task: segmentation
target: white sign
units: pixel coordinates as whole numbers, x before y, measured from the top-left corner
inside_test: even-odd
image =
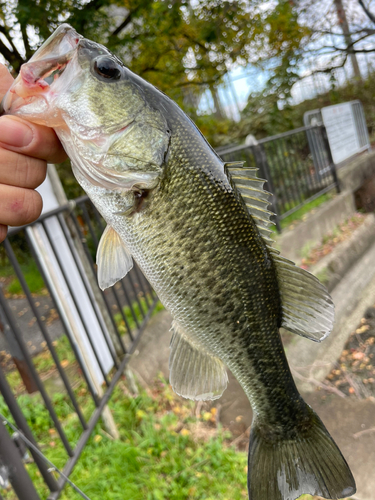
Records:
[[[361,149],[357,131],[356,123],[354,117],[352,103],[349,102],[326,107],[321,110],[324,125],[325,125],[334,163],[339,163],[360,151]]]

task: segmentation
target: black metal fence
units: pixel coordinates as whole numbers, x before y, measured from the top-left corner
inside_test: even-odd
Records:
[[[273,194],[273,210],[276,214],[276,228],[281,231],[280,221],[297,210],[302,206],[317,197],[334,188],[339,189],[336,173],[324,126],[312,126],[310,127],[303,127],[281,134],[269,137],[258,141],[256,145],[241,145],[219,149],[218,153],[224,161],[245,161],[248,166],[259,168],[258,176],[267,180],[265,188]]]
[[[104,226],[103,221],[87,197],[83,197],[44,215],[32,225],[11,231],[0,249],[0,375],[0,412],[9,419],[34,446],[29,449],[33,462],[30,467],[38,468],[36,474],[44,479],[43,496],[51,500],[57,500],[66,483],[66,477],[57,477],[37,452],[37,421],[35,427],[28,423],[17,400],[19,394],[38,392],[55,432],[65,451],[66,461],[62,472],[68,478],[99,419],[105,415],[107,403],[129,360],[147,323],[157,304],[158,300],[153,290],[136,266],[115,286],[103,292],[96,286],[95,252]],[[23,473],[10,475],[10,482],[20,500],[38,499],[40,493],[26,481]],[[74,428],[73,432],[69,432],[59,413],[58,403],[55,399],[51,381],[63,395],[64,403],[69,409],[69,420]],[[0,463],[6,460],[10,469],[16,470],[14,447],[10,449],[2,433],[0,437]],[[74,275],[81,281],[82,290],[76,290]],[[43,240],[48,252],[42,253],[38,240]],[[62,240],[66,248],[62,254]]]

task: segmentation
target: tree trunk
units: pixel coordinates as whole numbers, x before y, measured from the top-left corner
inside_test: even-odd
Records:
[[[362,78],[357,59],[356,55],[353,51],[353,47],[352,43],[353,43],[350,33],[345,11],[343,5],[342,0],[334,0],[335,7],[337,12],[338,20],[340,27],[344,35],[348,53],[349,54],[352,65],[355,78],[360,79]]]

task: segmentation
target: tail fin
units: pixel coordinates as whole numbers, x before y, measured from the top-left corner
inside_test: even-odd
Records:
[[[249,500],[294,500],[303,494],[318,495],[328,499],[336,499],[350,496],[356,492],[355,482],[351,472],[342,454],[315,412],[309,407],[311,414],[311,424],[308,429],[303,429],[292,438],[280,439],[270,441],[267,436],[263,436],[259,424],[255,418],[251,430],[248,465],[248,478]]]

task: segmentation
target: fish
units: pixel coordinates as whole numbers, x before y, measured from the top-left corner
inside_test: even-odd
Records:
[[[351,496],[356,490],[354,478],[345,459],[318,416],[299,394],[290,371],[279,333],[280,327],[319,343],[333,330],[334,306],[325,287],[314,276],[283,257],[272,245],[270,198],[255,170],[242,162],[223,162],[187,115],[166,95],[132,72],[104,46],[84,38],[68,25],[63,23],[22,68],[2,103],[2,113],[11,114],[54,129],[70,158],[74,175],[107,223],[97,250],[98,282],[102,289],[110,287],[128,273],[135,260],[173,318],[169,365],[171,386],[178,395],[195,400],[215,400],[221,396],[228,383],[227,366],[240,383],[253,408],[248,460],[248,491],[250,500],[293,500],[305,493],[333,499]]]

